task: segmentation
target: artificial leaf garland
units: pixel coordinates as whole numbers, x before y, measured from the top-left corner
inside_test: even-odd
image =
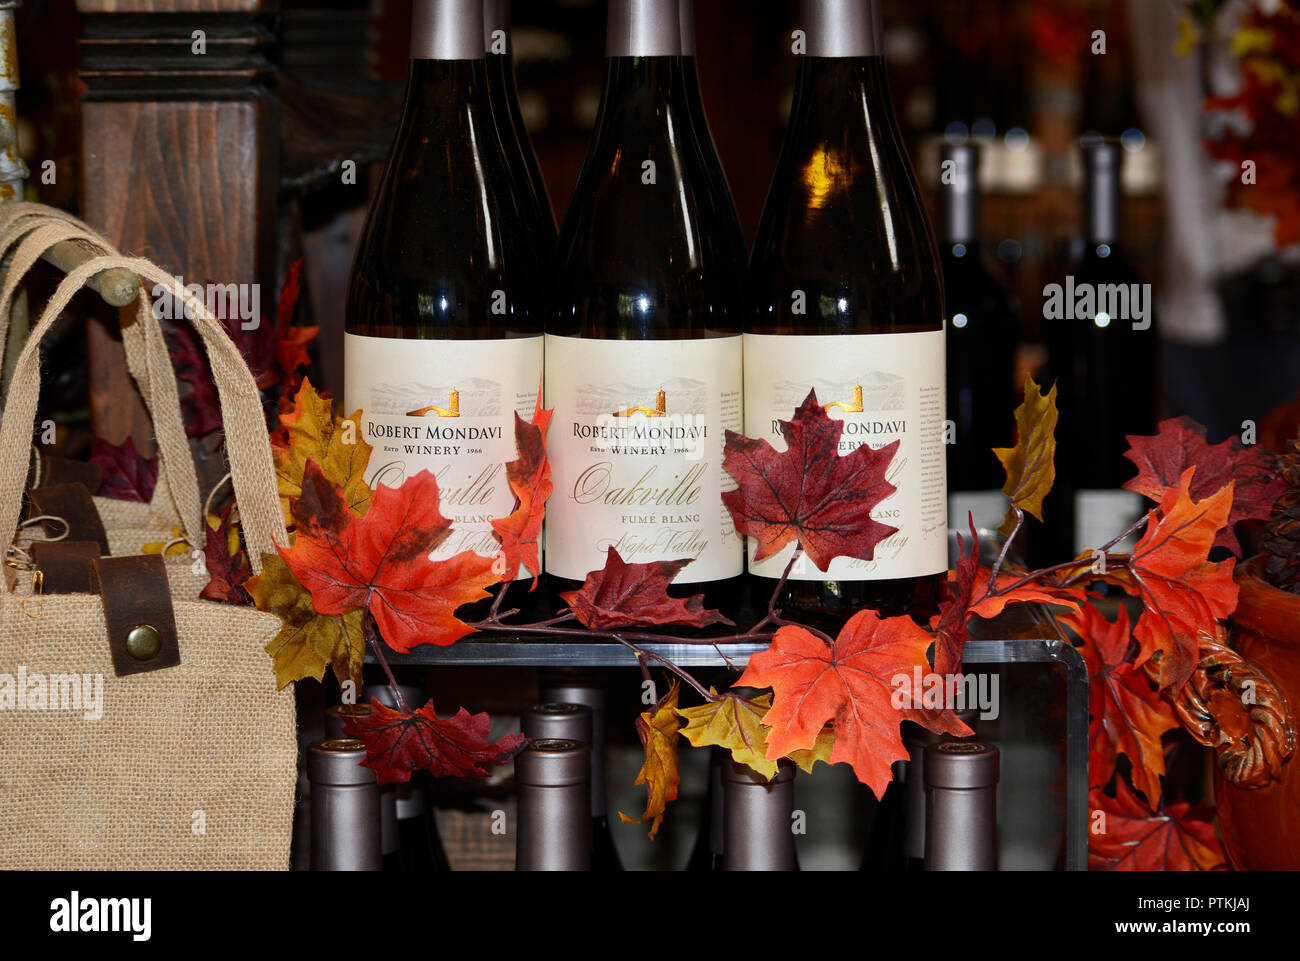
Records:
[[[426,557],[450,527],[438,510],[436,480],[413,478],[396,490],[380,488],[368,510],[352,510],[344,491],[359,459],[328,457],[342,422],[306,382],[290,407],[279,448],[299,447],[292,456],[277,452],[277,464],[301,464],[299,489],[283,488],[297,532],[270,575],[281,578],[278,595],[250,580],[248,591],[287,620],[271,650],[281,682],[296,672],[359,674],[365,618],[373,615],[378,632],[368,638],[401,651],[418,642],[450,643],[470,630],[501,628],[544,635],[573,630],[558,625],[568,617],[593,634],[616,638],[636,651],[637,627],[723,623],[720,614],[704,610],[701,597],[676,598],[666,591],[687,562],[628,564],[612,551],[605,566],[564,598],[570,609],[543,625],[507,624],[495,613],[476,625],[456,620],[455,610],[487,595],[482,588],[512,578],[522,565],[536,575],[536,538],[551,489],[544,437],[550,413],[540,409],[530,424],[516,417],[517,459],[506,466],[516,510],[493,524],[503,549],[496,559],[467,555],[435,563]],[[783,756],[809,769],[816,760],[847,764],[879,794],[890,779],[890,762],[905,757],[897,725],[906,718],[961,737],[970,733],[950,711],[891,703],[895,678],[931,669],[927,651],[934,644],[934,670],[942,675],[958,670],[971,617],[994,618],[1012,603],[1062,604],[1074,617],[1089,618],[1079,561],[1029,573],[999,560],[992,570],[980,565],[973,541],[950,576],[949,595],[928,632],[910,620],[859,612],[835,638],[781,620],[775,611],[737,641],[770,636],[770,647],[752,657],[739,685],[772,688],[749,697],[698,688],[703,705],[678,708],[678,683],[636,722],[647,755],[637,783],[647,786],[647,806],[640,818],[656,833],[680,778],[676,736],[698,746],[717,745],[768,777]],[[870,519],[872,507],[893,492],[885,477],[893,451],[838,455],[839,423],[828,418],[813,394],[786,425],[787,451],[731,434],[725,452],[738,485],[726,504],[739,528],[764,541],[770,554],[790,545],[817,553],[814,563],[867,554],[893,530]],[[1166,489],[1134,555],[1112,555],[1111,580],[1144,597],[1160,618],[1205,623],[1206,611],[1176,594],[1209,590],[1208,621],[1225,616],[1224,567],[1206,566],[1209,546],[1227,522],[1232,490],[1194,501],[1184,476],[1179,487]],[[1031,513],[1051,486],[1056,396],[1030,382],[1017,448],[1005,460],[1014,507]],[[371,729],[357,728],[375,759],[391,758],[397,769],[425,768],[460,776],[467,769],[424,747],[440,737],[432,710],[390,713]],[[1178,631],[1138,622],[1154,641],[1139,646],[1147,658],[1160,649],[1173,687],[1178,671]],[[1141,677],[1117,652],[1126,624],[1116,621],[1107,637],[1108,677]],[[1147,742],[1114,752],[1137,754],[1143,795],[1160,783]],[[1140,708],[1119,695],[1109,707],[1112,730]],[[478,742],[479,770],[509,753]],[[641,653],[687,681],[690,676],[660,655]],[[857,488],[835,492],[849,477]]]

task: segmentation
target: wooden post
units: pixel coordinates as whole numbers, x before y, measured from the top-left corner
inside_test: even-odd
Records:
[[[273,37],[268,21],[278,8],[278,0],[76,0],[84,24],[82,77],[88,87],[82,103],[81,199],[83,217],[124,251],[148,256],[190,284],[264,284],[263,305],[274,303],[275,227],[279,163],[277,106],[266,85],[271,68],[264,50]],[[113,323],[88,323],[92,422],[97,436],[116,444],[131,436],[142,451],[152,450],[148,421],[126,370],[119,337]]]

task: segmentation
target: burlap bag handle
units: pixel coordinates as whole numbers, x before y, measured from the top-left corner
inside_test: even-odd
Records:
[[[136,304],[136,323],[121,328],[128,369],[135,381],[151,417],[159,450],[159,481],[154,495],[155,503],[171,504],[171,515],[177,518],[188,543],[198,547],[206,542],[197,474],[184,427],[174,369],[170,367],[156,378],[147,361],[153,333],[162,336],[149,314],[148,299],[142,294]],[[73,240],[104,256],[119,256],[107,241],[72,218],[45,215],[30,211],[18,217],[0,215],[0,251],[6,251],[18,237],[23,237],[12,258],[0,297],[0,359],[2,363],[12,300],[26,273],[51,246],[65,240]]]
[[[277,543],[287,546],[288,538],[282,514],[274,465],[258,387],[242,356],[220,323],[171,276],[148,260],[111,256],[95,258],[68,274],[49,301],[15,364],[0,426],[0,452],[27,451],[34,426],[40,387],[39,346],[72,296],[97,272],[114,267],[127,268],[145,280],[166,288],[177,301],[184,304],[205,347],[220,400],[233,485],[240,512],[242,530],[253,572],[261,573],[261,554],[275,554]],[[6,553],[14,541],[27,474],[27,457],[0,456],[0,546]],[[173,371],[157,321],[149,310],[142,311],[136,324],[145,327],[150,382],[157,384]]]

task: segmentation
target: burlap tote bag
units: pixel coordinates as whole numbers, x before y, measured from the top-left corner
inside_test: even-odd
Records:
[[[281,627],[276,617],[253,609],[171,595],[177,664],[121,677],[124,627],[117,612],[107,617],[110,578],[101,571],[103,594],[32,592],[39,574],[10,567],[0,591],[0,869],[288,869],[297,769],[293,692],[277,692],[266,645]],[[166,273],[146,260],[99,257],[70,273],[51,299],[16,363],[0,423],[0,544],[13,559],[40,386],[39,345],[74,292],[96,272],[121,265],[138,274],[146,290],[160,283],[189,305],[214,374],[226,430],[227,449],[243,535],[255,573],[276,542],[287,543],[267,431],[254,378],[222,327]],[[148,391],[154,417],[179,425],[174,376],[156,320],[144,309],[124,336],[136,341],[137,381]],[[181,447],[158,432],[173,481],[183,472]],[[103,566],[139,563],[115,556],[93,562]],[[158,584],[167,585],[160,559],[153,557]],[[139,598],[119,590],[112,597],[130,602]],[[176,411],[163,414],[163,394]]]
[[[151,312],[148,298],[142,295],[134,306],[122,309],[135,314],[136,322],[123,327],[122,336],[128,368],[152,417],[159,454],[158,480],[150,503],[139,503],[96,496],[92,500],[105,529],[111,553],[138,553],[145,545],[175,542],[182,546],[166,555],[166,567],[173,594],[195,600],[209,579],[199,554],[205,542],[201,506],[205,492],[200,491],[181,416],[175,371],[169,366],[151,371],[146,357],[162,342],[159,326],[140,316]],[[62,241],[76,244],[92,255],[121,256],[106,239],[70,214],[37,204],[17,203],[0,206],[0,254],[10,258],[0,298],[0,364],[3,360],[12,301],[23,279],[38,259]],[[24,546],[49,536],[40,525],[21,527],[17,541]],[[42,459],[36,456],[32,473],[33,488],[42,482]]]

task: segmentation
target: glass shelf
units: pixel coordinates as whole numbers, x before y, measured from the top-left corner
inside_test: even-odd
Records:
[[[1088,671],[1079,652],[1062,638],[1047,610],[1022,604],[994,621],[977,622],[981,630],[967,642],[963,655],[964,670],[990,665],[1046,664],[1057,667],[1064,694],[1064,847],[1062,866],[1067,870],[1087,870]],[[392,665],[558,668],[563,667],[638,668],[637,654],[617,642],[574,635],[542,638],[504,633],[470,635],[450,647],[421,646],[407,654],[385,653]],[[640,643],[645,650],[666,657],[682,668],[743,667],[751,655],[769,646],[762,642],[713,644]],[[1031,699],[1019,709],[1050,712],[1050,706]],[[1035,727],[1038,718],[1020,724],[1020,729]],[[1058,755],[1062,747],[1058,740],[1053,746]]]

